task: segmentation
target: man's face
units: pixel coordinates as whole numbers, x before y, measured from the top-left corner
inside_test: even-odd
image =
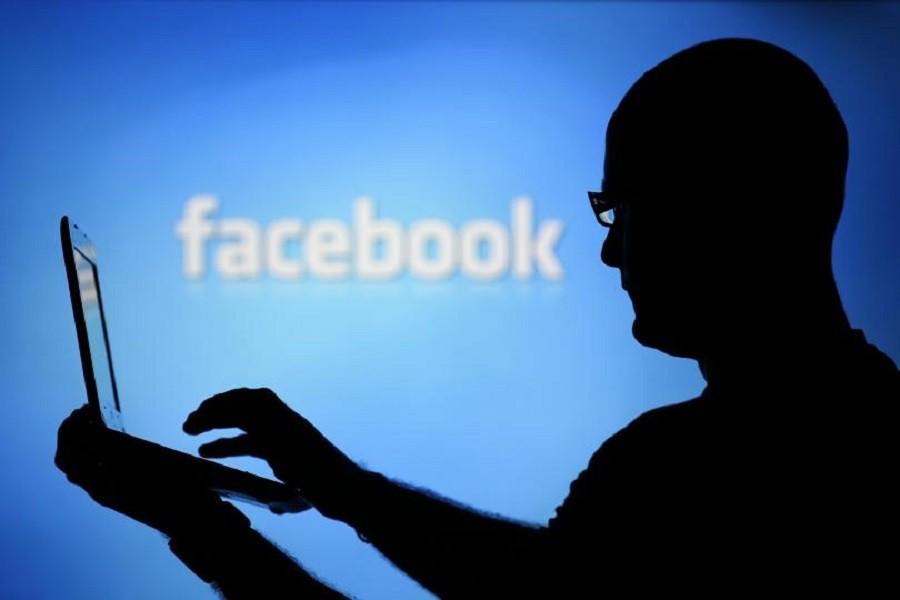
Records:
[[[622,205],[602,247],[601,259],[608,266],[619,269],[623,287],[630,297],[635,314],[632,331],[637,342],[676,356],[697,358],[702,354],[710,325],[710,302],[714,296],[715,275],[708,261],[711,253],[705,229],[690,209],[698,204],[689,197],[691,186],[671,169],[636,156],[617,156],[615,148],[608,148],[604,169],[603,190]]]

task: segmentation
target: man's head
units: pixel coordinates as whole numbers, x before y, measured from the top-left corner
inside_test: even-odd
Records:
[[[675,355],[698,358],[718,339],[759,325],[800,297],[833,283],[830,260],[831,244],[842,207],[848,148],[846,127],[826,89],[809,66],[785,50],[757,40],[729,39],[704,42],[674,55],[643,75],[627,92],[608,125],[603,187],[605,198],[617,203],[616,219],[603,246],[602,260],[619,270],[635,310],[634,335],[639,342]]]

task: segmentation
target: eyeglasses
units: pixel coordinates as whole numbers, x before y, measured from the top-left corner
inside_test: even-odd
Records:
[[[621,208],[619,204],[609,197],[609,194],[602,191],[588,191],[588,196],[594,213],[600,225],[608,228],[612,226],[616,218],[616,214]]]

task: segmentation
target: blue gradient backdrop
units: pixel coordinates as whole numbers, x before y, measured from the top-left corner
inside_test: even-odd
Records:
[[[0,596],[32,598],[209,598],[213,594],[173,558],[158,535],[95,504],[52,467],[56,427],[85,398],[57,234],[59,216],[69,214],[86,228],[99,247],[103,289],[126,424],[132,433],[192,452],[198,443],[179,432],[182,418],[205,396],[237,386],[270,386],[352,456],[371,467],[482,509],[533,522],[546,521],[598,443],[645,409],[695,396],[703,385],[694,365],[641,348],[630,337],[631,309],[614,273],[597,260],[603,236],[587,206],[585,190],[599,187],[605,125],[620,96],[642,72],[681,48],[713,37],[750,36],[781,44],[813,64],[843,111],[852,138],[848,199],[835,250],[837,277],[851,320],[894,359],[900,358],[898,205],[900,142],[900,9],[890,5],[613,3],[59,4],[0,5],[0,216],[3,226],[0,440]],[[373,196],[381,214],[406,224],[428,216],[459,224],[480,217],[508,223],[510,201],[521,194],[533,198],[537,219],[561,219],[566,228],[558,248],[565,278],[476,282],[459,276],[434,284],[403,277],[393,282],[224,282],[214,276],[190,283],[181,273],[182,247],[173,230],[188,197],[202,191],[220,196],[222,217],[349,219],[353,199]],[[419,598],[428,596],[350,531],[313,513],[281,517],[246,508],[259,528],[320,576],[363,598]],[[765,208],[747,209],[765,241]],[[264,474],[261,464],[233,461]]]

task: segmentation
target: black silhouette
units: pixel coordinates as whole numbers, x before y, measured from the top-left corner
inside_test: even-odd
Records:
[[[897,436],[894,406],[900,396],[900,377],[894,363],[848,324],[831,270],[831,243],[843,203],[848,144],[844,122],[821,81],[805,63],[778,47],[760,41],[729,39],[703,43],[678,53],[643,75],[627,94],[609,122],[602,192],[589,194],[599,219],[610,228],[602,253],[603,262],[619,270],[635,311],[634,336],[643,345],[697,360],[708,385],[699,398],[647,412],[601,445],[547,526],[526,526],[477,512],[358,467],[269,390],[233,390],[207,400],[187,418],[183,428],[190,435],[223,427],[239,427],[245,434],[201,446],[206,457],[249,455],[267,460],[278,478],[296,487],[324,516],[346,522],[407,574],[440,597],[567,597],[659,591],[728,596],[741,592],[853,590],[855,595],[896,588],[892,549],[897,531]],[[96,435],[85,415],[77,412],[60,427],[57,465],[99,502],[166,533],[174,552],[204,580],[214,582],[229,597],[297,596],[338,596],[254,532],[237,509],[187,482],[172,482],[149,466],[98,465],[90,449]],[[177,504],[156,492],[177,485],[184,489]]]

